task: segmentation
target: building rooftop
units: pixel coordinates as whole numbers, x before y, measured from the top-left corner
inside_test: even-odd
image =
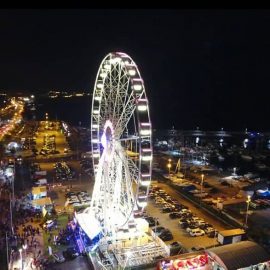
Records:
[[[245,234],[245,231],[242,229],[232,229],[230,230],[224,230],[219,232],[219,234],[220,234],[224,237],[229,236],[240,235]]]
[[[231,244],[230,244],[209,249],[208,251],[212,258],[219,258],[224,264],[227,270],[234,270],[247,267],[268,261],[270,260],[270,255],[260,246],[257,243],[249,241],[243,241]]]
[[[45,186],[41,186],[37,187],[32,187],[32,194],[35,195],[42,193],[47,191],[47,187]]]
[[[32,204],[39,206],[50,205],[52,205],[52,202],[50,197],[47,197],[38,199],[32,201]]]

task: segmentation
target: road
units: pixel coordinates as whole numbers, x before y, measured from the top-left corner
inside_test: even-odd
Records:
[[[38,154],[42,148],[44,144],[44,137],[47,133],[48,136],[55,135],[56,150],[57,150],[61,153],[59,154],[64,154],[64,149],[69,147],[64,134],[62,133],[61,132],[59,128],[59,123],[55,122],[53,122],[54,124],[54,126],[52,130],[46,130],[45,127],[45,121],[41,121],[40,124],[40,126],[38,130],[38,133],[36,141],[36,147],[38,150]]]

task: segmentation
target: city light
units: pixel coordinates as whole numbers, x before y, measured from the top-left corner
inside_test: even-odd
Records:
[[[251,200],[251,196],[249,195],[248,194],[246,202],[247,204],[246,214],[245,219],[245,226],[247,229],[248,225],[247,226],[248,219],[248,213],[249,207]]]

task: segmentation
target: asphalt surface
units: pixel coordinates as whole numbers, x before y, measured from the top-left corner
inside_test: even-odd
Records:
[[[178,225],[178,219],[170,219],[168,213],[162,213],[160,208],[157,207],[154,201],[149,199],[149,202],[146,210],[148,214],[158,219],[161,226],[168,228],[172,233],[174,237],[174,239],[170,241],[166,241],[166,244],[170,244],[172,242],[177,241],[181,242],[184,247],[189,250],[191,247],[198,246],[204,247],[205,248],[219,244],[215,238],[210,238],[206,236],[191,237],[187,232]],[[224,224],[203,210],[197,207],[189,201],[184,198],[178,194],[176,190],[174,190],[166,184],[161,183],[157,183],[153,182],[158,186],[165,190],[166,192],[181,203],[182,203],[189,207],[189,209],[199,217],[203,218],[207,222],[213,225],[216,230],[219,231],[224,230],[229,228],[228,225]]]

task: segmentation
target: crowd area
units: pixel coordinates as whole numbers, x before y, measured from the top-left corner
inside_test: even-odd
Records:
[[[5,247],[6,243],[6,232],[10,231],[10,218],[11,220],[10,213],[10,201],[9,196],[11,189],[10,191],[10,186],[7,182],[3,181],[1,181],[0,184],[0,248],[1,250]]]

